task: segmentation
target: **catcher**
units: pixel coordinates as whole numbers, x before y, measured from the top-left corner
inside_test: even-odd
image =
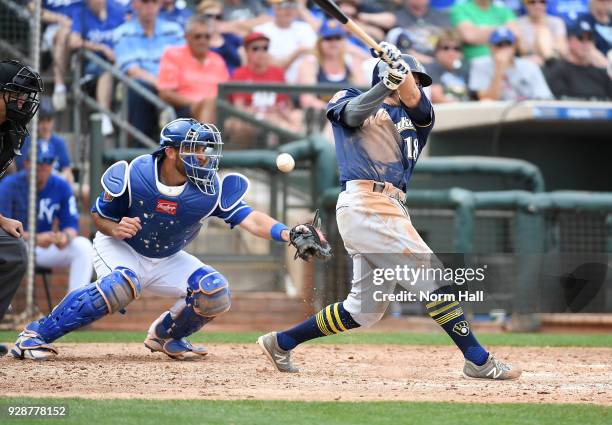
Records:
[[[394,279],[382,284],[372,279],[376,272],[402,264],[414,267],[427,261],[436,265],[437,259],[414,228],[404,204],[407,186],[418,158],[434,125],[434,111],[422,88],[431,84],[432,80],[418,61],[410,55],[402,55],[396,47],[388,43],[381,43],[382,53],[372,75],[372,88],[363,93],[353,88],[339,91],[329,102],[326,115],[332,123],[342,191],[336,206],[337,225],[346,249],[353,259],[353,273],[352,288],[346,300],[328,306],[312,317],[292,328],[281,332],[270,332],[257,340],[264,353],[280,372],[299,372],[291,360],[291,351],[299,344],[312,339],[374,324],[382,317],[389,304],[389,299],[380,298],[380,294],[393,294],[396,283]],[[438,300],[426,303],[426,308],[430,316],[444,329],[464,355],[465,361],[463,372],[468,377],[500,380],[517,378],[521,373],[520,369],[500,362],[480,345],[469,326],[459,302],[442,295],[451,295],[449,283],[432,280],[416,281],[415,289],[440,296]]]
[[[161,132],[160,148],[151,154],[140,156],[129,163],[120,161],[108,168],[101,179],[103,190],[90,211],[98,231],[94,240],[95,255],[94,262],[98,280],[69,293],[48,316],[28,324],[19,336],[11,353],[15,358],[41,360],[59,353],[52,343],[62,336],[112,313],[121,312],[144,291],[174,299],[174,304],[151,324],[144,345],[154,352],[161,352],[174,359],[207,355],[206,347],[192,345],[186,338],[199,330],[206,324],[230,308],[230,293],[228,281],[221,273],[183,250],[198,234],[206,218],[215,217],[223,220],[232,228],[238,226],[259,237],[293,244],[304,259],[313,256],[313,242],[320,238],[312,225],[299,225],[290,230],[266,214],[254,210],[242,200],[249,187],[249,180],[243,175],[231,173],[221,179],[217,174],[223,143],[219,132],[214,125],[200,123],[192,119],[178,119],[166,125]]]

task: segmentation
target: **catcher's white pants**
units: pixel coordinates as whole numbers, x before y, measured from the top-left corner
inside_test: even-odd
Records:
[[[353,261],[353,271],[352,288],[343,306],[361,326],[369,326],[380,320],[389,305],[389,301],[375,301],[375,292],[393,293],[396,283],[387,281],[380,285],[375,285],[373,279],[373,270],[391,268],[405,264],[415,268],[422,264],[427,265],[436,260],[431,250],[413,227],[407,210],[403,203],[405,194],[387,182],[382,193],[373,191],[374,182],[367,180],[347,181],[346,190],[340,193],[336,207],[336,217],[339,231],[346,249]],[[421,280],[406,289],[413,290],[432,291],[442,286],[433,280]]]
[[[185,298],[188,278],[198,269],[204,266],[202,262],[192,255],[182,250],[169,257],[156,259],[143,256],[139,254],[124,241],[97,232],[94,242],[95,257],[94,262],[96,272],[99,278],[109,274],[117,267],[121,266],[126,267],[134,271],[138,277],[143,290],[157,295],[178,298]]]
[[[36,265],[47,268],[64,267],[69,267],[69,292],[79,287],[90,283],[93,269],[93,251],[91,242],[87,238],[79,236],[73,239],[64,249],[60,249],[56,246],[52,245],[46,248],[36,247]]]

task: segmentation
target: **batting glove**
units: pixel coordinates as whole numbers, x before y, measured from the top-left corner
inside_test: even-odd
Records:
[[[405,78],[409,71],[405,64],[399,64],[397,68],[388,67],[382,79],[383,84],[390,90],[397,90],[402,83],[404,82]]]
[[[380,42],[381,51],[376,51],[376,55],[389,65],[401,59],[401,53],[399,49],[394,45],[390,43],[386,42]]]

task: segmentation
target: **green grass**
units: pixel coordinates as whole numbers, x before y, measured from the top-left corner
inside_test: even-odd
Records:
[[[567,346],[584,347],[612,347],[612,334],[567,334],[523,333],[483,333],[478,335],[478,339],[484,344],[491,346],[499,345],[512,346],[531,346],[540,347],[544,346],[563,347]],[[311,342],[317,344],[391,344],[414,345],[448,345],[452,343],[449,337],[443,333],[379,332],[357,332],[321,338]],[[145,332],[132,332],[80,331],[69,334],[62,338],[59,342],[97,342],[101,343],[112,342],[142,342],[145,336]],[[240,343],[244,344],[253,343],[261,333],[257,332],[200,332],[189,339],[195,342],[220,343]],[[6,331],[0,331],[0,341],[11,342],[15,340],[18,332]]]
[[[485,404],[414,402],[362,402],[358,403],[340,402],[245,401],[177,400],[158,401],[146,400],[35,399],[31,398],[0,398],[1,413],[0,417],[2,424],[79,424],[114,425],[151,424],[200,424],[207,425],[224,424],[272,425],[276,424],[309,425],[320,424],[381,425],[430,424],[437,423],[459,425],[482,425],[486,424],[507,425],[535,424],[540,425],[609,425],[612,421],[612,408],[592,405],[518,404]],[[6,419],[7,405],[68,405],[68,417],[51,419]]]

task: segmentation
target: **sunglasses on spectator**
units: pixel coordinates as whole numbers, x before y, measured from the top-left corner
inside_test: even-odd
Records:
[[[587,33],[588,34],[583,34],[579,36],[575,37],[582,42],[589,42],[593,41],[593,37],[592,35]]]
[[[443,45],[438,47],[438,50],[447,51],[452,51],[461,52],[462,50],[460,46],[457,46]]]
[[[213,20],[220,20],[222,19],[222,15],[220,14],[204,14],[204,16],[206,19]]]
[[[547,1],[545,0],[529,0],[526,2],[528,5],[532,5],[539,4],[546,5],[547,3]]]
[[[267,44],[265,45],[257,45],[251,46],[250,45],[249,50],[256,52],[261,51],[268,51],[269,46]]]
[[[324,37],[323,40],[328,41],[338,41],[343,39],[343,37],[338,35],[336,36],[334,36]]]
[[[140,0],[141,2],[145,4],[149,3],[153,3],[154,4],[158,3],[159,0]]]
[[[501,41],[503,42],[496,43],[495,46],[498,47],[506,47],[513,46],[513,43],[509,41]]]
[[[282,9],[282,8],[287,9],[293,8],[297,8],[297,3],[296,3],[292,1],[282,1],[284,2],[276,3],[275,6],[276,6]]]
[[[195,33],[191,34],[191,36],[193,39],[198,40],[203,39],[210,40],[211,36],[211,34],[209,33]]]

